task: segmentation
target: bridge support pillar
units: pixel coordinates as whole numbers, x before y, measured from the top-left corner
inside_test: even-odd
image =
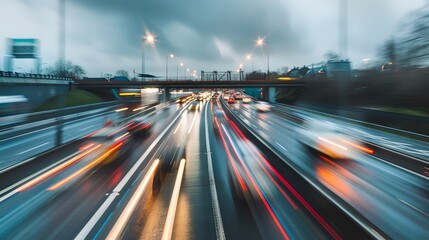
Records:
[[[272,87],[269,87],[268,90],[268,95],[267,97],[269,102],[274,102],[272,103],[276,102],[276,88]]]
[[[163,91],[164,89],[162,96],[162,100],[160,101],[165,102],[166,102],[170,100],[171,98],[170,90],[172,89],[169,88],[164,88]]]
[[[265,87],[261,88],[261,98],[266,101],[271,102],[276,102],[276,88],[274,87]]]

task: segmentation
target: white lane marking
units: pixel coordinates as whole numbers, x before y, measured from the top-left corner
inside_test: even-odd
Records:
[[[287,151],[289,151],[279,143],[276,141],[275,142],[276,144],[284,150]]]
[[[395,168],[398,168],[413,175],[426,180],[429,180],[429,177],[418,173],[410,170],[406,168],[400,166],[378,157],[372,155],[373,158],[383,162],[389,165],[390,165]]]
[[[161,139],[166,133],[173,125],[181,115],[187,106],[186,107],[179,112],[179,113],[164,130],[154,141],[147,149],[144,153],[133,166],[119,183],[113,190],[114,193],[119,193],[123,189],[125,185],[131,178],[149,154],[158,143]],[[91,218],[90,220],[79,233],[76,237],[75,240],[85,239],[96,224],[104,214],[110,204],[111,204],[113,200],[108,198],[103,204]]]
[[[398,198],[398,200],[411,208],[421,213],[427,217],[429,217],[429,215],[416,207],[409,203],[403,200]]]
[[[46,138],[50,135],[52,135],[55,133],[53,132],[45,132],[37,135],[31,136],[15,141],[7,142],[2,146],[0,147],[0,151],[7,151],[7,149],[16,148],[19,146],[17,145],[29,145],[26,143],[31,142],[36,142],[39,140],[37,139],[42,139]]]
[[[168,210],[163,232],[161,239],[164,240],[170,240],[172,235],[174,223],[175,215],[177,209],[177,205],[179,197],[180,192],[181,184],[183,177],[186,160],[182,159],[180,163],[173,191]]]
[[[197,114],[195,113],[192,121],[190,127],[188,131],[188,134],[191,132],[196,118]]]
[[[121,234],[129,219],[133,213],[139,202],[146,188],[156,169],[159,164],[159,159],[156,159],[152,164],[142,181],[139,185],[135,193],[131,198],[118,219],[109,233],[106,239],[119,239],[120,235]]]
[[[212,161],[210,144],[209,140],[208,125],[207,114],[208,104],[206,105],[205,114],[205,126],[206,144],[208,163],[209,177],[210,191],[211,189],[212,204],[213,212],[214,216],[217,239],[221,240],[225,240],[226,239],[222,221],[218,198],[216,187],[214,174]]]
[[[17,163],[6,167],[0,170],[0,174],[1,174],[10,170],[11,169],[15,168],[26,163],[35,159],[37,157],[35,156],[33,157],[32,157],[23,161],[21,161]],[[6,161],[2,161],[0,162],[4,162]]]
[[[92,217],[82,230],[76,237],[75,239],[82,240],[86,238],[86,237],[92,229],[93,226],[98,222],[99,218],[96,218]],[[95,216],[100,216],[104,214],[104,213],[114,200],[116,198],[117,194],[110,194],[103,204],[102,205],[97,211],[94,215]],[[87,226],[92,226],[89,228],[87,228]]]
[[[178,125],[173,133],[174,134],[176,134],[180,127],[184,119],[185,118],[182,118],[179,123]]]
[[[79,151],[70,155],[51,165],[19,181],[0,191],[0,195],[1,195],[18,186],[41,174],[61,164],[70,158],[74,157],[75,156],[80,153]],[[8,194],[0,198],[0,203],[17,193],[15,190],[8,193]],[[34,159],[33,157],[31,160]]]
[[[47,130],[51,128],[53,128],[56,126],[52,126],[44,128],[37,130],[33,131],[18,135],[13,136],[8,138],[2,139],[1,138],[0,142],[2,142],[14,139],[20,137],[35,133]]]
[[[48,142],[41,144],[35,147],[28,149],[17,154],[15,155],[21,155],[28,152],[41,147],[46,145],[50,143],[51,142]]]
[[[92,127],[96,125],[90,125],[90,126],[83,128],[77,131],[80,131],[78,132],[83,131]]]

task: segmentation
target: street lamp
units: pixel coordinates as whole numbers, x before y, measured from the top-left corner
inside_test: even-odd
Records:
[[[262,46],[260,47],[264,46],[266,47],[267,57],[267,82],[269,79],[269,47],[268,42],[266,42],[264,38],[260,38],[256,41],[257,45],[256,43],[257,46]]]
[[[191,69],[187,68],[185,74],[185,79],[186,81],[187,74],[190,70]]]
[[[154,45],[156,41],[156,40],[155,36],[151,33],[150,32],[146,32],[146,34],[143,38],[144,40],[142,44],[142,74],[145,74],[145,43],[149,44],[150,45]]]
[[[175,66],[177,67],[176,70],[176,79],[178,82],[179,78],[179,63]],[[182,61],[180,64],[180,67],[183,67],[184,65]]]
[[[252,68],[252,73],[254,71],[253,62],[253,58],[251,54],[248,54],[246,57],[247,60],[250,60],[251,58]]]
[[[166,82],[168,79],[168,59],[170,58],[174,58],[174,54],[170,54],[166,56]]]

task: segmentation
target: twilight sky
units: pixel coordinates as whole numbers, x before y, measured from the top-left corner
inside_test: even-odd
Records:
[[[179,76],[183,76],[186,69],[212,71],[236,70],[240,64],[244,64],[244,71],[251,71],[252,60],[246,60],[246,55],[252,51],[254,70],[266,71],[266,54],[264,49],[254,47],[257,37],[265,37],[269,45],[270,71],[285,66],[301,66],[322,61],[325,53],[330,50],[338,52],[339,46],[339,0],[183,0],[179,1],[165,0],[66,0],[66,57],[74,63],[83,66],[89,76],[95,77],[105,73],[114,73],[119,69],[124,69],[132,73],[133,69],[141,72],[142,38],[146,31],[150,31],[157,36],[156,47],[145,46],[146,64],[146,72],[160,76],[165,76],[166,55],[173,53],[176,57],[169,61],[169,75],[176,75],[176,67],[181,61],[186,66],[179,68]],[[377,57],[377,48],[400,29],[401,24],[411,12],[423,6],[427,0],[348,0],[348,33],[349,57],[353,67],[363,67],[363,58],[370,58],[373,62]],[[2,11],[0,33],[0,69],[4,69],[4,56],[6,52],[6,38],[37,38],[41,40],[41,55],[43,67],[51,66],[58,58],[59,27],[58,20],[58,0],[2,0],[0,4]],[[15,60],[15,71],[30,71],[33,63],[29,60]]]

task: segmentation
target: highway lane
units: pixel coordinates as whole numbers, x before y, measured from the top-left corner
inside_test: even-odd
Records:
[[[223,110],[220,104],[216,104],[214,113],[216,117],[215,123],[217,126],[219,137],[228,153],[229,168],[235,169],[230,171],[232,178],[242,179],[237,186],[231,186],[232,191],[236,197],[236,202],[240,204],[247,203],[260,233],[265,239],[310,239],[341,238],[339,233],[308,204],[305,199],[300,198],[298,191],[288,183],[288,176],[281,176],[271,164],[269,159],[244,134],[234,123],[223,114]],[[307,205],[307,207],[313,211],[313,216],[306,211],[303,205]]]
[[[158,239],[164,237],[166,229],[171,229],[172,239],[238,239],[242,238],[259,239],[299,238],[320,239],[327,238],[328,234],[321,225],[291,201],[272,174],[268,173],[266,166],[258,165],[254,162],[261,162],[261,152],[247,140],[243,139],[221,114],[215,122],[212,114],[219,109],[210,101],[206,109],[200,102],[200,111],[183,113],[183,117],[172,128],[169,136],[159,147],[153,158],[167,160],[170,171],[166,175],[158,193],[153,196],[154,190],[147,192],[144,196],[141,205],[137,208],[122,237],[126,239]],[[261,195],[247,197],[245,201],[235,196],[240,194],[241,189],[234,188],[230,180],[228,163],[232,151],[237,151],[233,157],[245,159],[246,165],[251,173],[255,191]],[[186,164],[175,211],[174,223],[167,228],[168,215],[172,207],[175,180],[179,175],[179,162],[182,158],[186,160]],[[210,190],[210,174],[208,156],[210,154],[213,166],[215,188],[218,198],[214,202],[213,194]],[[217,131],[219,122],[226,131],[220,135]],[[207,126],[203,115],[207,108],[208,114]],[[225,144],[226,133],[230,137],[229,143]],[[215,204],[219,205],[219,212],[216,212]],[[207,140],[210,152],[205,144]],[[206,127],[208,135],[204,132]],[[109,229],[109,224],[105,227]]]
[[[75,163],[58,171],[30,187],[23,189],[15,189],[9,192],[2,194],[0,208],[1,215],[0,222],[0,238],[25,238],[46,239],[73,239],[83,227],[88,219],[106,198],[106,194],[110,192],[129,169],[134,166],[135,161],[146,151],[150,143],[157,137],[156,132],[160,132],[172,119],[177,111],[177,107],[173,105],[154,113],[147,121],[156,121],[151,135],[145,139],[131,139],[123,142],[123,147],[119,147],[110,141],[98,143],[94,138],[88,138],[88,143],[83,143],[79,146],[81,152],[89,151],[99,144],[103,145],[80,159]],[[71,178],[62,185],[52,188],[52,187],[68,178]],[[68,158],[73,160],[73,155]],[[40,174],[31,179],[36,179]],[[141,168],[147,166],[142,164]],[[87,150],[81,148],[85,146]]]
[[[218,140],[214,134],[210,115],[207,127],[209,144],[213,147],[211,153],[207,153],[205,129],[205,105],[210,103],[200,102],[199,111],[190,111],[184,112],[182,117],[173,127],[168,138],[159,146],[156,158],[167,160],[170,171],[166,175],[160,189],[153,195],[153,190],[148,192],[137,213],[129,223],[129,227],[123,236],[124,239],[158,239],[162,237],[166,228],[167,215],[170,208],[174,183],[176,178],[180,159],[185,159],[186,163],[179,196],[177,200],[177,208],[171,233],[172,239],[225,239],[225,234],[227,239],[250,238],[261,238],[253,220],[247,208],[238,208],[232,197],[231,190],[229,186],[223,146],[217,144]],[[213,203],[213,194],[210,189],[208,154],[212,154],[216,182],[214,186],[218,199],[217,203]],[[224,234],[219,224],[215,224],[216,220],[214,205],[219,204],[219,223],[225,227]]]
[[[285,105],[277,104],[275,106],[275,110],[301,119],[315,119],[332,122],[341,125],[345,130],[350,132],[353,136],[398,152],[424,160],[429,161],[429,145],[428,143],[398,135],[366,127],[359,124],[359,121],[355,124],[345,121],[339,118],[326,116],[302,109],[290,107]]]
[[[52,126],[26,133],[3,139],[0,140],[0,153],[3,157],[0,161],[0,169],[3,169],[51,149],[57,147],[57,135],[58,127],[54,124]],[[103,127],[103,125],[107,117],[115,118],[117,114],[114,112],[106,116],[100,116],[80,121],[64,124],[61,126],[62,136],[62,144],[67,143],[73,140],[81,138]]]
[[[65,144],[85,136],[102,128],[107,121],[111,121],[115,123],[119,122],[123,119],[139,113],[131,111],[117,112],[113,109],[108,112],[103,112],[87,117],[83,117],[79,119],[64,123],[65,122],[58,122],[54,119],[51,125],[33,129],[27,132],[21,132],[19,127],[15,128],[16,135],[11,132],[1,134],[0,139],[0,154],[2,157],[0,160],[0,170],[8,168],[16,164],[29,159],[40,154],[57,147],[58,131],[61,131],[61,144]]]
[[[242,120],[246,124],[270,144],[275,149],[284,156],[306,176],[319,185],[327,188],[354,208],[392,237],[407,238],[423,238],[428,235],[429,212],[427,212],[429,189],[427,178],[421,177],[377,159],[373,155],[361,154],[356,160],[345,160],[341,161],[330,159],[317,153],[304,146],[299,140],[301,137],[297,128],[301,127],[273,112],[259,113],[252,104],[235,103],[230,105]]]
[[[199,110],[189,111],[189,103],[171,104],[157,107],[156,111],[137,117],[154,124],[150,135],[140,138],[126,133],[127,122],[112,128],[115,133],[111,140],[101,140],[95,135],[67,148],[63,155],[54,155],[58,169],[51,173],[56,167],[52,166],[43,173],[38,173],[16,187],[0,193],[0,238],[66,239],[81,238],[104,239],[114,236],[126,239],[151,239],[166,236],[183,239],[283,239],[314,239],[339,238],[334,226],[317,214],[299,194],[300,189],[295,189],[287,184],[287,176],[278,175],[267,158],[222,112],[220,106],[214,101],[199,102]],[[231,168],[232,161],[239,165],[248,190],[235,187]],[[60,168],[60,158],[75,163]],[[27,169],[29,176],[36,170]],[[307,210],[312,209],[312,214]]]

